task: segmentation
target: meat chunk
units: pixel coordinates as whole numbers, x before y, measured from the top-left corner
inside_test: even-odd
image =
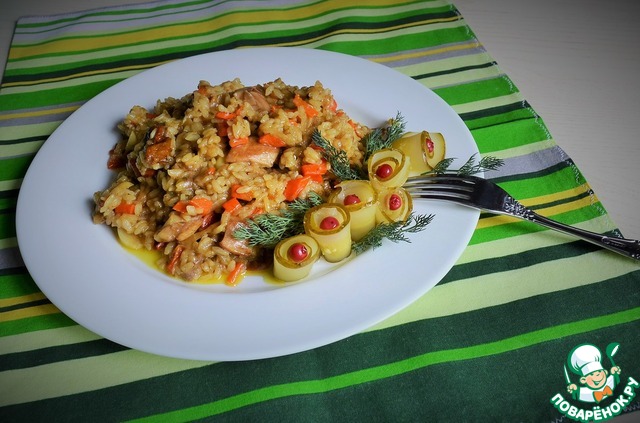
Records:
[[[255,255],[255,250],[250,246],[246,240],[239,240],[233,236],[233,233],[242,222],[238,220],[228,221],[223,238],[218,245],[226,250],[234,254],[245,257],[249,257]]]
[[[190,216],[172,212],[163,226],[156,234],[154,238],[156,242],[170,242],[176,240],[183,241],[195,233],[201,228],[203,221],[203,216]]]
[[[252,136],[246,144],[231,148],[226,158],[226,162],[230,163],[241,162],[251,162],[263,167],[272,167],[276,161],[280,151],[279,148],[268,145],[260,144]]]
[[[258,113],[262,114],[269,113],[271,106],[268,102],[265,96],[263,87],[258,85],[256,86],[248,87],[237,90],[233,93],[234,97],[240,100],[250,104],[253,109]]]

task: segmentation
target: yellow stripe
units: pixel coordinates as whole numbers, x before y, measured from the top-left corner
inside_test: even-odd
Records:
[[[590,206],[597,200],[595,197],[588,196],[583,198],[566,203],[554,206],[543,208],[535,211],[545,216],[552,216]],[[520,221],[520,219],[509,216],[499,215],[495,216],[484,218],[479,221],[476,229],[480,229],[500,225],[512,223]],[[520,202],[525,206],[533,204],[538,204],[547,202],[549,201],[536,201],[529,199],[530,200]],[[552,195],[539,197],[541,199],[557,197],[553,193]]]
[[[27,303],[29,302],[38,301],[46,298],[43,293],[35,293],[11,298],[0,299],[0,308],[5,307],[13,306],[19,304]]]
[[[458,51],[477,48],[479,44],[473,41],[472,43],[468,43],[423,51],[403,54],[378,58],[372,58],[371,60],[379,63],[383,63],[397,61],[412,59],[441,54],[454,51]],[[440,21],[443,22],[457,21],[458,18],[441,19]]]
[[[14,45],[10,51],[9,60],[17,60],[39,55],[44,51],[50,55],[105,49],[134,43],[139,44],[175,37],[185,38],[201,34],[215,32],[225,27],[258,24],[268,21],[282,21],[282,10],[259,10],[254,12],[241,11],[213,17],[204,21],[194,22],[187,22],[177,25],[159,28],[155,27],[135,32],[117,33],[96,37],[65,39],[60,39],[31,46],[24,46]],[[287,12],[292,21],[306,19],[331,12],[336,6],[331,2],[321,2],[299,9],[292,9]],[[396,6],[396,0],[376,0],[370,2],[373,7]]]
[[[59,313],[61,312],[57,307],[52,304],[45,304],[43,305],[5,312],[0,314],[0,322],[5,322],[17,320],[27,318],[46,315]]]
[[[77,110],[78,106],[68,106],[70,107],[65,107],[53,109],[49,109],[37,111],[0,115],[0,121],[5,120],[20,119],[24,118],[37,117],[57,114],[64,113],[68,113]]]

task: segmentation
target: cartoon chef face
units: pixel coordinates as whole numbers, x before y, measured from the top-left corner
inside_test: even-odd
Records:
[[[580,383],[594,390],[601,389],[606,385],[607,381],[608,372],[605,370],[596,370],[580,378]]]

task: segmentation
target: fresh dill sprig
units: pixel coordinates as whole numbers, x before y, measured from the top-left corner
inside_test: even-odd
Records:
[[[350,163],[346,152],[335,147],[316,129],[312,134],[312,142],[321,148],[323,156],[330,164],[332,173],[341,181],[350,180],[360,180],[368,178],[366,166],[355,166]],[[379,128],[375,128],[362,139],[364,147],[364,153],[363,162],[365,163],[370,156],[377,151],[391,146],[393,142],[404,134],[406,123],[404,117],[398,112],[395,118],[389,120],[388,125]]]
[[[249,219],[243,224],[239,226],[232,234],[236,239],[248,241],[249,245],[254,246],[262,246],[268,248],[274,248],[279,241],[281,240],[304,232],[303,219],[306,212],[309,209],[325,202],[317,193],[310,192],[306,199],[297,199],[289,204],[287,208],[283,209],[280,214],[271,213],[261,214]]]
[[[437,163],[436,166],[430,171],[426,173],[430,174],[435,174],[437,175],[447,173],[447,172],[455,160],[454,158],[444,158],[444,159]]]
[[[476,164],[476,154],[473,154],[468,160],[457,172],[458,175],[463,176],[473,175],[482,172],[490,170],[495,170],[500,167],[504,164],[503,160],[495,157],[489,156],[482,157]]]
[[[392,143],[399,138],[405,133],[405,129],[406,123],[404,117],[397,111],[396,117],[389,120],[388,125],[380,128],[375,128],[363,138],[362,142],[363,142],[365,149],[364,162],[374,153],[382,149],[391,147]]]
[[[412,212],[405,221],[378,224],[361,239],[352,244],[352,251],[357,255],[369,249],[374,249],[382,245],[383,239],[388,239],[393,242],[397,243],[401,241],[406,242],[411,242],[406,235],[408,233],[416,233],[424,230],[429,223],[433,220],[434,214],[426,215],[416,215]]]
[[[366,169],[351,165],[346,152],[335,147],[326,139],[325,139],[317,128],[312,134],[312,142],[321,148],[323,156],[330,164],[332,172],[340,181],[349,180],[367,179]]]
[[[441,161],[430,171],[423,173],[426,174],[434,174],[439,175],[451,173],[461,176],[470,176],[485,171],[496,170],[504,164],[504,160],[491,156],[485,156],[476,162],[477,158],[477,154],[473,154],[458,170],[451,170],[451,166],[455,160],[454,158],[446,158]]]

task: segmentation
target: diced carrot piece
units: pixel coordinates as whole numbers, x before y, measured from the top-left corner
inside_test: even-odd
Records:
[[[311,179],[310,180],[318,183],[322,183],[323,181],[323,176],[319,174],[312,174],[307,176]]]
[[[270,134],[264,134],[259,138],[259,142],[262,144],[269,145],[275,147],[283,147],[287,145],[282,139],[274,135]]]
[[[228,126],[226,122],[219,122],[216,126],[217,130],[217,134],[221,137],[227,136],[228,134]]]
[[[234,268],[227,276],[225,283],[228,285],[234,286],[238,284],[240,281],[241,276],[245,273],[246,269],[246,263],[241,262],[237,262]]]
[[[117,206],[114,208],[115,213],[124,214],[135,214],[135,209],[136,205],[133,203],[130,203],[122,202]]]
[[[332,100],[330,104],[329,109],[330,111],[335,112],[337,110],[338,106],[337,102],[334,97]]]
[[[296,106],[299,107],[303,107],[304,110],[306,115],[311,118],[316,116],[320,113],[317,110],[306,101],[302,99],[299,95],[300,94],[296,94],[293,101]]]
[[[311,180],[311,176],[303,176],[295,178],[289,181],[286,186],[284,191],[285,199],[288,201],[292,201],[296,199]]]
[[[171,257],[166,267],[167,272],[172,275],[175,273],[175,267],[181,255],[184,250],[184,246],[180,245],[177,245],[172,252]]]
[[[237,198],[232,197],[232,198],[226,201],[222,206],[224,210],[232,214],[238,210],[241,206],[241,205]]]
[[[229,140],[229,146],[233,148],[234,147],[240,146],[243,145],[248,144],[249,140],[249,138],[247,137],[244,137],[240,138],[233,138]]]
[[[301,172],[304,176],[311,175],[324,175],[327,171],[327,163],[324,161],[318,164],[303,164],[301,167]]]
[[[234,119],[237,115],[236,113],[225,112],[223,111],[218,111],[215,115],[216,118],[226,120]]]
[[[208,215],[213,209],[213,203],[210,199],[202,197],[195,197],[190,200],[186,201],[179,201],[173,206],[173,210],[183,213],[187,212],[187,206],[193,206],[203,211],[199,214]]]
[[[238,198],[236,199],[247,201],[251,201],[254,197],[251,191],[242,192],[238,192],[238,189],[242,187],[242,185],[238,184],[233,184],[231,187],[231,197]]]
[[[210,175],[214,175],[216,173],[217,169],[214,167],[209,167],[208,169],[207,167],[206,174]]]
[[[179,201],[174,205],[172,209],[181,213],[185,213],[187,211],[187,207],[189,204],[189,202],[187,201]]]
[[[210,213],[213,209],[213,203],[210,199],[203,197],[195,197],[191,199],[189,203],[199,209],[203,211],[202,212],[201,214],[206,215]]]

